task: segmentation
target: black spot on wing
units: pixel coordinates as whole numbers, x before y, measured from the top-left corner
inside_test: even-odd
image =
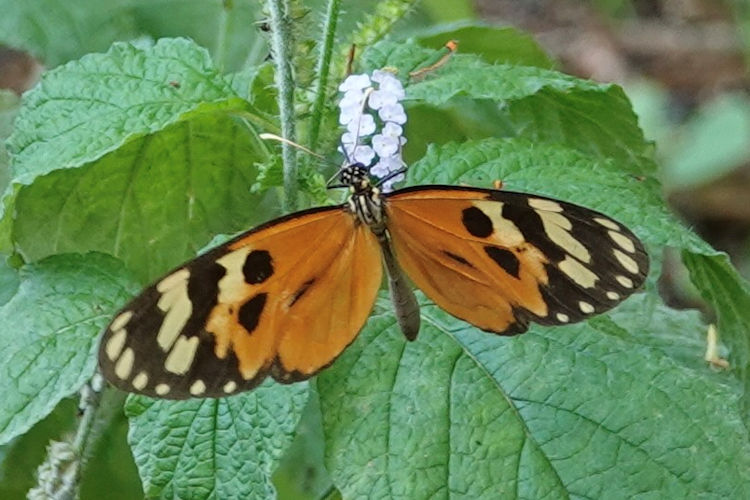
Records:
[[[261,293],[256,295],[241,306],[238,312],[238,321],[249,333],[253,332],[259,323],[260,317],[265,305],[267,297],[267,293]]]
[[[506,249],[493,246],[485,246],[484,249],[488,256],[500,266],[503,270],[517,279],[519,278],[519,273],[520,263],[515,254],[511,251]]]
[[[248,284],[258,284],[262,283],[275,272],[273,270],[272,258],[269,252],[265,250],[254,250],[249,253],[243,265],[243,272],[245,280]]]
[[[289,304],[289,307],[293,306],[308,290],[316,280],[312,278],[303,283],[303,285],[293,294],[292,299]]]
[[[535,210],[521,204],[513,203],[503,203],[502,216],[512,222],[521,232],[525,240],[529,242],[542,251],[549,260],[553,262],[559,262],[565,259],[567,253],[550,239],[547,235],[542,222],[541,218]]]
[[[442,253],[453,260],[463,265],[467,266],[471,268],[472,268],[476,267],[464,258],[451,252],[442,249]]]
[[[205,262],[196,261],[200,263],[187,268],[190,273],[187,285],[187,293],[192,306],[192,313],[182,332],[187,335],[191,336],[202,330],[211,311],[218,302],[219,288],[219,281],[226,275],[226,269],[215,261]]]
[[[470,234],[476,237],[485,238],[489,237],[493,232],[493,225],[491,220],[483,211],[476,207],[473,206],[462,210],[462,222],[464,226]]]

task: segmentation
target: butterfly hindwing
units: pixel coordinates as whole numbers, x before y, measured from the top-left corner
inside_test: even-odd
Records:
[[[398,190],[386,198],[386,212],[389,234],[399,262],[411,280],[444,310],[485,330],[506,334],[521,333],[527,329],[529,321],[547,325],[557,325],[575,322],[612,308],[641,286],[648,271],[648,258],[640,241],[625,227],[603,214],[572,204],[539,196],[503,191],[447,186],[426,186]]]
[[[268,373],[281,382],[288,382],[308,378],[332,362],[354,338],[364,323],[373,305],[382,274],[378,241],[367,226],[360,223],[342,207],[329,207],[296,213],[251,230],[172,271],[147,289],[119,312],[103,335],[99,355],[100,365],[107,379],[124,390],[164,398],[181,399],[191,397],[223,396],[255,387]]]

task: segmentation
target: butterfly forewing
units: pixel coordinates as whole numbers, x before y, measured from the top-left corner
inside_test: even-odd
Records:
[[[308,378],[332,362],[353,339],[363,325],[372,307],[382,275],[378,242],[367,226],[361,224],[342,207],[330,207],[297,213],[252,230],[176,269],[147,289],[119,312],[103,335],[98,359],[106,378],[124,390],[160,397],[178,399],[192,397],[223,396],[254,387],[268,374],[285,383]]]
[[[530,321],[548,325],[565,324],[581,320],[614,307],[643,284],[648,270],[648,257],[640,241],[624,226],[603,214],[575,205],[539,196],[502,191],[446,186],[426,186],[399,190],[388,196],[385,203],[388,229],[397,258],[407,274],[431,299],[448,312],[482,329],[503,334],[516,334],[526,330]]]

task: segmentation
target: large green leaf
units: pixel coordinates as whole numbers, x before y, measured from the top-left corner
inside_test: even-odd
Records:
[[[3,395],[3,404],[0,410],[0,443],[4,443],[29,429],[35,423],[50,413],[61,400],[75,392],[94,372],[98,335],[118,306],[133,294],[136,288],[123,272],[122,263],[111,257],[99,254],[82,255],[59,255],[22,268],[20,285],[13,298],[0,308],[0,341],[3,347],[0,351],[0,391]]]
[[[17,198],[14,231],[17,248],[29,261],[60,252],[95,250],[106,252],[119,257],[145,281],[156,277],[181,261],[190,258],[217,233],[229,233],[250,227],[268,215],[258,204],[261,196],[250,193],[254,178],[254,162],[260,159],[245,128],[225,115],[215,114],[177,123],[156,134],[140,137],[97,161],[77,169],[60,170],[39,178],[31,185],[22,188]]]
[[[262,196],[249,193],[255,179],[256,163],[267,161],[271,151],[256,137],[253,121],[267,122],[267,113],[255,113],[253,104],[237,97],[229,82],[214,69],[205,51],[187,40],[162,40],[153,47],[145,49],[118,43],[107,54],[91,55],[47,73],[40,87],[27,95],[9,144],[14,154],[13,183],[21,186],[13,211],[5,212],[5,225],[13,215],[12,230],[17,250],[29,261],[60,252],[104,251],[121,258],[146,281],[195,254],[213,235],[245,229],[269,215],[259,205]]]
[[[8,148],[13,156],[13,182],[27,184],[37,177],[61,168],[77,167],[91,162],[116,149],[132,138],[156,132],[186,117],[187,113],[209,103],[214,105],[203,112],[246,111],[245,103],[236,97],[230,85],[213,66],[206,51],[188,40],[165,39],[146,49],[123,43],[116,44],[105,54],[90,54],[45,74],[40,84],[24,96],[22,109],[17,118],[15,130],[8,140]]]
[[[229,398],[179,401],[155,400],[139,396],[130,397],[126,406],[131,424],[129,439],[140,474],[146,496],[166,498],[270,498],[275,494],[270,478],[281,456],[293,439],[294,431],[307,399],[308,388],[306,383],[283,386],[270,381],[251,392]]]
[[[407,102],[437,106],[444,106],[456,98],[465,97],[478,100],[495,109],[494,119],[512,134],[536,141],[563,143],[593,155],[629,160],[628,168],[637,174],[652,172],[655,166],[644,157],[650,152],[650,146],[645,141],[629,102],[621,88],[615,85],[596,83],[542,68],[512,64],[487,64],[476,56],[459,54],[423,79],[407,86]],[[370,69],[394,66],[403,78],[430,59],[432,51],[410,43],[381,42],[368,50],[363,57],[365,66]]]
[[[706,367],[688,368],[659,349],[637,343],[641,328],[630,325],[629,316],[649,314],[636,303],[629,308],[627,302],[619,315],[610,315],[605,325],[595,321],[555,329],[534,327],[525,335],[507,338],[480,332],[431,305],[422,306],[423,328],[417,341],[406,343],[390,311],[372,317],[355,343],[332,368],[318,377],[326,438],[326,462],[333,479],[345,498],[359,497],[580,498],[630,498],[637,496],[668,498],[736,498],[750,486],[750,439],[741,419],[741,403],[734,378],[714,374]],[[669,330],[672,326],[661,313],[648,317],[649,330]],[[696,334],[704,328],[694,317],[681,320]]]

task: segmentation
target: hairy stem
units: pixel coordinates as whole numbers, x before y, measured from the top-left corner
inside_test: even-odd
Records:
[[[292,70],[292,55],[290,50],[293,46],[289,14],[288,0],[268,0],[267,5],[270,13],[271,41],[274,63],[276,68],[275,79],[279,94],[279,105],[282,137],[290,141],[295,141],[294,90],[294,80]],[[297,201],[297,179],[298,175],[296,157],[296,152],[290,144],[282,143],[284,199],[284,211],[289,212],[295,210]]]
[[[316,69],[316,80],[315,99],[312,111],[308,147],[314,150],[317,144],[324,106],[326,97],[331,58],[335,36],[336,28],[340,12],[341,0],[329,0],[324,21],[323,30],[324,35],[323,42],[320,48],[319,57]]]

